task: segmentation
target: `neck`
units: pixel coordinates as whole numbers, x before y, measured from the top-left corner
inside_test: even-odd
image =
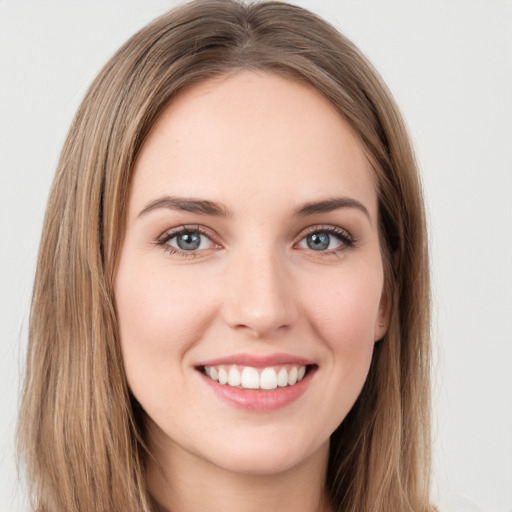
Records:
[[[217,466],[186,451],[182,448],[174,446],[171,453],[164,451],[151,442],[154,459],[149,461],[149,483],[151,493],[157,503],[157,509],[162,512],[203,512],[207,510],[221,510],[225,512],[254,512],[264,510],[268,512],[327,512],[331,511],[325,492],[325,478],[328,455],[328,443],[298,465],[285,470],[268,474],[258,474],[236,473]]]

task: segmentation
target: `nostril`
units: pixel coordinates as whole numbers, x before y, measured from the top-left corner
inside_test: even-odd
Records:
[[[233,273],[233,277],[225,296],[222,309],[224,320],[232,329],[252,331],[253,336],[262,337],[274,332],[287,330],[296,323],[299,316],[297,310],[296,297],[292,289],[292,280],[288,278],[286,269],[277,267],[277,263],[262,263],[262,259],[268,261],[270,255],[261,255],[259,260],[253,254],[239,266]]]
[[[233,329],[250,331],[256,337],[264,337],[279,332],[285,332],[291,329],[295,323],[298,316],[289,308],[284,307],[283,305],[269,306],[265,309],[255,307],[251,307],[247,304],[240,303],[235,306],[226,307],[224,317],[227,324]]]

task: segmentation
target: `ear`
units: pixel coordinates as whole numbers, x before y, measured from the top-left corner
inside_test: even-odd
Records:
[[[375,343],[381,340],[385,335],[388,329],[390,317],[390,302],[388,295],[384,289],[383,291],[380,302],[379,308],[374,327],[374,341]]]
[[[388,330],[391,316],[393,289],[393,285],[391,284],[395,279],[390,279],[385,277],[378,312],[374,329],[374,341],[376,342],[380,341],[384,337]],[[396,250],[391,254],[389,259],[383,258],[384,270],[384,274],[390,276],[392,275],[396,277],[400,260],[400,250]]]

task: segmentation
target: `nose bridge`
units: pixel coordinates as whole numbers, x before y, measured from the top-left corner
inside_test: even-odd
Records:
[[[298,315],[293,293],[293,284],[285,262],[275,249],[260,245],[237,255],[233,255],[232,265],[226,277],[228,289],[227,298],[225,305],[225,320],[232,328],[247,329],[257,336],[264,336],[281,329],[288,328],[296,321]]]

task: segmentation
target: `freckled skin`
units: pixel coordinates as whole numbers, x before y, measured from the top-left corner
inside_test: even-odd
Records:
[[[353,405],[368,374],[374,342],[384,334],[383,270],[377,230],[377,199],[371,168],[356,137],[343,119],[321,95],[309,86],[269,74],[243,72],[205,82],[180,94],[162,114],[150,134],[136,162],[128,211],[127,226],[115,282],[115,293],[124,362],[129,386],[148,415],[149,442],[167,476],[176,474],[175,467],[194,469],[201,465],[239,475],[280,475],[293,470],[315,482],[314,472],[323,474],[329,437]],[[265,355],[279,352],[313,360],[318,367],[305,394],[281,410],[259,413],[238,409],[213,395],[195,366],[201,361],[241,353]],[[160,208],[139,216],[147,204],[164,195],[203,199],[224,204],[232,212],[229,218]],[[206,228],[202,247],[192,255],[166,251],[176,240],[158,245],[164,233],[183,225]],[[336,250],[318,252],[309,248],[303,231],[312,226],[341,228],[355,240],[352,248],[330,235]],[[297,218],[293,212],[306,203],[335,197],[352,197],[369,211],[369,217],[354,207]]]

